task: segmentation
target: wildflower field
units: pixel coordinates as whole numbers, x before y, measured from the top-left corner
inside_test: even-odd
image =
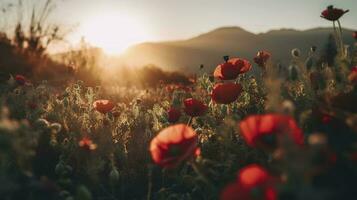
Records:
[[[114,93],[108,84],[89,87],[83,80],[75,80],[65,85],[55,86],[48,81],[34,81],[22,74],[12,74],[0,87],[0,199],[61,200],[90,200],[147,199],[172,200],[176,199],[267,200],[283,200],[356,199],[357,192],[357,45],[345,48],[340,21],[348,11],[329,6],[320,15],[331,22],[337,51],[333,63],[319,62],[313,45],[309,52],[302,52],[298,49],[291,49],[291,66],[283,69],[273,62],[274,54],[263,49],[249,58],[222,55],[222,61],[213,72],[206,72],[204,66],[200,66],[200,75],[190,79],[190,84],[170,84],[157,80],[159,86],[146,89],[123,88]],[[356,31],[351,37],[357,38]],[[253,67],[257,73],[252,73]]]

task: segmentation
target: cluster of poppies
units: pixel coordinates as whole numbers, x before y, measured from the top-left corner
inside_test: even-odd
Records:
[[[242,120],[238,125],[241,134],[246,142],[249,146],[271,151],[277,148],[281,142],[285,142],[286,138],[296,145],[301,146],[304,142],[304,136],[302,131],[292,117],[279,114],[264,114],[250,116]],[[150,151],[154,162],[164,168],[171,168],[176,167],[185,161],[191,161],[195,158],[198,147],[198,136],[192,128],[184,124],[176,124],[168,127],[161,131],[150,143]],[[268,171],[257,165],[250,165],[241,170],[239,174],[237,183],[228,185],[223,191],[221,199],[227,200],[234,199],[239,195],[243,199],[252,199],[254,195],[263,195],[257,199],[276,199],[276,191],[273,184],[275,179],[269,175]],[[255,193],[259,190],[259,193]]]
[[[194,98],[189,98],[184,100],[184,111],[188,116],[193,117],[197,117],[202,115],[207,111],[208,107],[207,105],[200,101]],[[168,121],[171,123],[176,123],[180,118],[182,114],[180,109],[175,107],[171,107],[168,111]]]
[[[242,86],[235,81],[239,75],[248,72],[252,67],[251,63],[247,60],[240,58],[230,58],[227,56],[224,57],[225,62],[217,66],[213,74],[215,78],[219,81],[214,86],[211,94],[211,98],[215,103],[222,104],[228,104],[232,103],[237,100],[242,92]],[[184,110],[186,114],[192,117],[196,117],[204,114],[207,110],[207,106],[202,102],[193,98],[189,98],[184,101]],[[254,58],[254,62],[258,64],[260,67],[265,68],[267,62],[271,55],[271,54],[266,51],[259,51]],[[170,107],[167,113],[168,115],[168,121],[171,123],[175,123],[180,119],[181,115],[181,109],[174,107]]]
[[[229,59],[229,57],[225,55],[225,62],[217,66],[214,72],[214,77],[222,82],[220,82],[215,84],[213,88],[211,96],[213,101],[219,104],[229,104],[235,101],[240,95],[242,91],[242,87],[239,83],[233,82],[223,82],[226,81],[232,81],[236,80],[239,74],[245,73],[251,69],[252,65],[247,60],[239,58],[233,58]]]

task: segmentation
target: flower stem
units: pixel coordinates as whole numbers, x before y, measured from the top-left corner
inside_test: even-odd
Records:
[[[190,126],[192,121],[193,117],[189,117],[189,119],[187,123],[187,126]]]
[[[153,167],[149,166],[148,177],[148,187],[147,200],[150,200],[152,195],[151,192],[152,194],[152,168]]]
[[[344,53],[344,45],[342,35],[342,28],[341,24],[339,20],[337,20],[339,28],[340,43],[341,47],[341,53],[344,57],[345,54]]]
[[[335,38],[335,41],[336,45],[341,52],[341,46],[339,41],[339,37],[336,26],[335,21],[333,21],[333,26]]]

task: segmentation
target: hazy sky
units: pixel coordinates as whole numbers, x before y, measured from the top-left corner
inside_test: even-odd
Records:
[[[350,28],[357,29],[357,0],[54,0],[57,4],[57,8],[53,16],[54,20],[67,25],[74,25],[79,24],[69,39],[76,42],[82,35],[87,37],[91,41],[99,45],[110,44],[115,45],[114,39],[116,35],[122,40],[117,42],[117,46],[127,46],[133,43],[147,41],[182,39],[189,38],[222,26],[239,26],[245,29],[256,33],[279,28],[287,28],[306,29],[319,26],[331,26],[330,22],[320,18],[321,11],[331,4],[337,7],[351,10],[341,19],[343,26]],[[39,0],[23,0],[26,1],[41,1]]]
[[[319,26],[328,26],[331,24],[319,17],[321,12],[326,6],[331,4],[344,9],[350,9],[350,12],[342,19],[342,23],[347,27],[353,28],[357,29],[357,0],[65,0],[64,3],[59,3],[57,12],[59,17],[69,23],[84,22],[95,15],[101,15],[109,12],[126,13],[142,21],[150,30],[152,39],[170,39],[185,38],[223,26],[240,26],[250,31],[259,32],[281,27],[303,29]]]

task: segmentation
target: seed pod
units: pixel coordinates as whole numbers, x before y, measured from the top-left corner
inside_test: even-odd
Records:
[[[119,180],[120,176],[119,172],[114,166],[109,175],[110,182],[112,183],[112,184],[117,182]]]
[[[35,127],[39,129],[47,129],[50,125],[50,123],[45,119],[41,119],[43,118],[39,119],[35,122]]]
[[[92,200],[92,195],[90,191],[88,190],[86,186],[82,185],[77,188],[76,198],[74,199],[83,200]]]
[[[297,48],[296,48],[292,50],[291,53],[294,58],[296,58],[300,57],[301,54],[299,49]]]
[[[289,68],[289,80],[296,81],[298,78],[298,67],[295,65],[291,65]]]
[[[310,50],[312,53],[316,52],[317,48],[316,46],[311,46]]]
[[[59,133],[62,129],[62,125],[58,123],[53,123],[50,125],[50,129],[55,133]]]

